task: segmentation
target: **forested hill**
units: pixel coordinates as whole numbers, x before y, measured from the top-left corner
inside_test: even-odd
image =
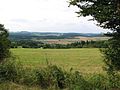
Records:
[[[9,38],[12,40],[23,40],[38,39],[68,39],[73,38],[78,36],[89,37],[102,37],[103,35],[104,34],[100,34],[96,33],[98,34],[90,33],[58,33],[44,32],[32,32],[22,31],[20,32],[10,32],[10,34]]]

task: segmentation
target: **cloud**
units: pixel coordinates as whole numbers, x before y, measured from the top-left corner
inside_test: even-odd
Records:
[[[73,13],[79,9],[75,7],[68,7],[69,3],[68,5],[67,0],[0,0],[0,23],[6,24],[4,25],[11,31],[27,31],[25,30],[32,31],[42,31],[46,32],[50,31],[55,32],[102,32],[102,29],[99,28],[94,25],[93,22],[88,22],[87,20],[91,17],[83,18],[84,17],[79,18],[76,16],[78,15]]]
[[[32,21],[25,19],[14,19],[10,20],[11,22],[20,23],[28,23],[32,22]]]

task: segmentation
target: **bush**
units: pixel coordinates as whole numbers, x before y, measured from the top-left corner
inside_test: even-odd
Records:
[[[26,69],[25,68],[22,72],[19,82],[21,84],[29,86],[33,86],[37,84],[36,82],[37,82],[36,76],[34,70]]]
[[[67,79],[67,85],[69,86],[66,86],[70,89],[68,90],[90,90],[90,85],[78,71],[74,72],[76,73],[69,73],[66,79]]]
[[[108,78],[106,76],[99,74],[96,74],[92,75],[90,78],[89,76],[88,82],[90,83],[92,90],[109,90],[109,86],[107,80],[108,82]]]
[[[59,67],[52,65],[54,66],[49,65],[48,67],[43,69],[39,70],[36,71],[37,83],[43,88],[53,87],[62,89],[65,88],[66,84],[65,86],[65,73],[61,68],[57,68]]]
[[[59,67],[55,65],[48,65],[47,67],[38,69],[27,69],[23,68],[21,64],[20,63],[15,61],[14,59],[10,59],[5,62],[0,64],[0,81],[1,83],[6,82],[13,82],[15,83],[24,85],[29,86],[40,86],[40,88],[45,89],[57,90],[61,89],[74,90],[105,90],[120,89],[120,75],[115,73],[107,75],[97,74],[92,75],[87,75],[87,77],[84,77],[81,73],[77,71],[73,72],[67,72],[65,71]]]
[[[112,73],[107,76],[108,78],[108,80],[110,88],[119,88],[120,90],[120,74],[116,73]]]
[[[4,62],[0,64],[0,82],[10,81],[15,82],[19,81],[19,79],[22,74],[22,70],[21,65],[17,62],[15,62],[14,58],[9,58],[9,60],[7,60]]]

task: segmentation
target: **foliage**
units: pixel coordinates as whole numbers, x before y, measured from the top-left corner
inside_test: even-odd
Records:
[[[110,36],[113,38],[109,40],[109,43],[108,48],[107,48],[103,50],[102,51],[104,55],[105,59],[105,62],[109,71],[119,71],[120,69],[120,1],[118,0],[70,0],[70,5],[74,5],[78,7],[79,9],[80,7],[80,11],[76,13],[80,14],[78,15],[87,16],[91,16],[94,18],[91,20],[95,20],[99,23],[97,25],[103,28],[112,30],[112,33],[107,33],[106,35]]]
[[[15,87],[13,86],[17,84],[20,86],[22,86],[21,88],[26,85],[25,89],[26,88],[27,89],[32,87],[32,88],[37,86],[37,90],[39,86],[39,89],[57,90],[61,89],[72,90],[109,90],[114,88],[116,89],[120,89],[120,75],[118,74],[107,75],[101,74],[87,75],[81,73],[77,71],[73,71],[73,69],[70,69],[70,71],[66,71],[60,67],[59,67],[55,65],[48,64],[48,65],[42,68],[30,68],[32,69],[27,68],[23,68],[23,65],[19,63],[21,62],[15,61],[16,58],[11,58],[4,63],[0,64],[0,88],[7,89],[9,89],[11,86],[12,90],[13,90],[19,86]],[[6,83],[14,83],[14,85],[12,86]]]
[[[21,41],[17,41],[11,42],[11,48],[16,48],[20,47],[25,48],[39,48],[44,44],[41,42],[29,40],[19,40]]]
[[[43,69],[39,70],[36,71],[36,74],[38,84],[42,87],[40,88],[44,88],[53,87],[62,89],[65,88],[66,84],[65,81],[65,77],[66,73],[60,68],[54,65],[53,66],[51,65],[47,65],[49,66]]]
[[[95,89],[100,90],[104,90],[109,89],[109,85],[108,82],[109,84],[107,76],[105,76],[101,74],[93,74],[92,76],[91,74],[91,78],[90,76],[88,80],[91,85],[93,90],[97,90]]]
[[[101,50],[104,55],[104,61],[108,67],[106,68],[108,72],[113,71],[117,71],[115,70],[119,71],[120,69],[120,40],[114,39],[114,38],[110,40],[109,39],[108,48],[105,48]]]
[[[1,63],[0,66],[0,83],[3,82],[8,81],[17,82],[20,76],[21,74],[22,76],[22,69],[20,63],[15,61],[13,57],[11,57],[11,59],[10,57],[8,61],[7,59],[5,63]]]
[[[105,90],[120,89],[120,75],[113,75],[115,76],[100,74],[95,74],[91,76],[92,75],[83,75],[79,72],[77,71],[73,72],[71,68],[71,70],[66,72],[66,71],[55,65],[49,65],[43,68],[31,69],[32,70],[25,69],[21,67],[20,66],[22,66],[18,64],[17,67],[19,66],[20,68],[12,68],[17,64],[13,63],[10,63],[6,65],[4,64],[3,66],[5,70],[2,68],[2,70],[0,65],[0,71],[3,70],[3,71],[4,72],[0,74],[0,78],[1,82],[0,84],[0,88],[8,88],[8,90],[9,90],[9,87],[12,86],[11,87],[12,89],[13,90],[16,88],[18,88],[18,86],[16,87],[10,85],[14,82],[14,85],[18,84],[20,88],[20,86],[22,86],[21,88],[26,85],[26,89],[28,89],[28,87],[32,89],[34,87],[39,87],[39,89],[52,90],[66,89],[67,90]],[[11,84],[9,85],[8,83],[10,83]],[[19,74],[17,73],[20,72]],[[4,86],[5,85],[7,86]]]
[[[34,70],[32,69],[25,68],[21,68],[21,74],[18,81],[16,82],[19,84],[30,86],[33,86],[37,84],[37,78]]]
[[[67,88],[68,86],[69,90],[90,90],[91,89],[91,85],[89,83],[83,76],[80,72],[76,71],[73,73],[71,70],[69,74],[68,72],[66,79],[67,83]]]
[[[38,48],[49,49],[47,48],[54,49],[62,49],[77,48],[103,48],[107,47],[107,41],[82,41],[76,42],[69,44],[48,44],[37,41],[28,40],[30,41],[24,40],[20,40],[22,41],[16,41],[11,43],[11,48],[16,48],[20,47],[25,48]]]
[[[10,45],[10,41],[8,39],[9,33],[8,35],[7,29],[4,28],[4,25],[0,24],[0,62],[1,62],[8,57],[9,57],[10,53],[9,51]]]
[[[98,25],[104,28],[110,29],[113,30],[120,31],[119,28],[120,30],[120,21],[119,23],[120,19],[120,4],[119,0],[101,0],[103,1],[99,0],[70,0],[70,4],[73,5],[78,6],[76,7],[80,8],[80,11],[78,12],[77,13],[84,16],[92,16],[94,21],[95,19],[98,23]]]

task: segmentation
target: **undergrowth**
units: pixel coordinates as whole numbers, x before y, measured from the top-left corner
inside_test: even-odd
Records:
[[[24,68],[23,68],[22,64],[19,63],[21,62],[17,62],[13,59],[9,60],[8,60],[5,62],[0,64],[0,86],[4,83],[12,82],[13,83],[20,85],[26,85],[28,87],[32,87],[36,86],[40,88],[40,89],[57,90],[61,89],[70,90],[109,90],[120,89],[120,74],[117,74],[117,73],[113,75],[113,74],[106,75],[104,74],[96,74],[85,76],[80,73],[81,72],[75,71],[71,71],[73,70],[67,71],[63,70],[62,68],[55,65],[48,64],[45,68],[30,69]],[[10,90],[9,88],[8,90]]]

